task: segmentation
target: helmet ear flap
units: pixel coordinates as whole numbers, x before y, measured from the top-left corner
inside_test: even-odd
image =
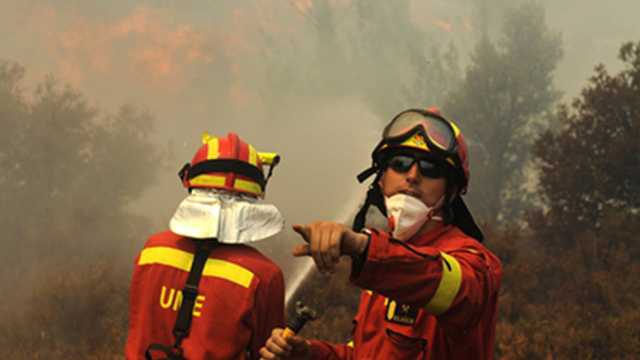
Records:
[[[454,222],[455,214],[452,206],[456,198],[461,195],[461,185],[459,177],[456,170],[452,168],[448,167],[445,177],[446,181],[446,185],[444,203],[442,209],[443,215],[442,213],[444,224],[450,224]]]
[[[364,203],[357,213],[353,221],[352,228],[355,231],[361,231],[364,227],[366,223],[366,216],[369,209],[372,205],[378,209],[382,215],[387,216],[387,211],[382,190],[379,184],[379,180],[382,174],[382,171],[378,171],[374,180],[370,185]]]
[[[458,196],[454,187],[447,186],[444,202],[442,209],[443,222],[446,224],[451,224],[454,220],[455,215],[453,209],[452,205],[454,200],[456,196]]]

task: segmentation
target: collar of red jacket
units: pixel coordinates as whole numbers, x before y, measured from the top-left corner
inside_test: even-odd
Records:
[[[437,226],[432,229],[426,233],[419,236],[415,236],[406,242],[409,244],[419,246],[423,246],[431,244],[434,240],[438,238],[443,234],[450,230],[453,226],[449,224],[447,225],[441,222],[437,222]]]

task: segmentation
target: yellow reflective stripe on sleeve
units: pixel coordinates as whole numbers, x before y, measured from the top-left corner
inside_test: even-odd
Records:
[[[223,176],[202,174],[197,176],[190,180],[191,185],[212,186],[224,186],[226,178]]]
[[[142,265],[159,264],[168,266],[188,272],[190,271],[192,260],[193,262],[193,254],[177,249],[159,246],[147,248],[142,251],[137,265]],[[204,268],[202,275],[207,276],[221,278],[247,288],[249,287],[253,278],[254,274],[250,271],[236,264],[224,260],[208,258]]]
[[[249,154],[249,163],[252,165],[257,166],[257,162],[258,156],[257,152],[253,146],[249,145],[248,144]]]
[[[251,181],[240,179],[235,179],[234,186],[234,188],[240,190],[254,194],[258,195],[262,193],[262,190],[259,184],[253,181]]]
[[[354,348],[354,341],[352,340],[350,340],[347,344],[348,347],[353,348]]]
[[[461,268],[459,262],[454,257],[444,253],[441,253],[442,259],[442,276],[437,289],[433,297],[425,307],[426,311],[432,314],[438,315],[443,313],[450,307],[458,292],[461,284],[462,276]]]
[[[207,159],[211,160],[212,159],[218,159],[219,157],[219,142],[218,138],[210,138],[208,141],[208,147]]]

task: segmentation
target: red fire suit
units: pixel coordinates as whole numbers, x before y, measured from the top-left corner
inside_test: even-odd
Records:
[[[357,314],[354,320],[353,340],[349,344],[337,345],[315,340],[311,341],[312,359],[492,359],[497,311],[497,303],[502,271],[499,259],[477,241],[467,236],[455,226],[443,225],[406,243],[390,239],[387,233],[372,231],[369,246],[360,269],[356,264],[352,269],[351,279],[354,284],[364,289]]]
[[[189,359],[259,359],[258,351],[268,338],[274,327],[282,327],[284,323],[284,282],[281,270],[270,260],[249,246],[219,244],[212,249],[203,271],[199,286],[199,293],[194,306],[190,334],[182,343],[185,357]],[[159,343],[171,346],[175,343],[172,333],[182,296],[181,290],[186,282],[195,250],[194,241],[167,231],[151,236],[136,260],[130,291],[129,328],[125,352],[127,359],[144,359],[144,353],[150,343]]]

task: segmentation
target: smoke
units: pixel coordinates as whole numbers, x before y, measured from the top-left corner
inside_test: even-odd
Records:
[[[604,64],[613,72],[620,70],[621,64],[617,58],[618,50],[621,44],[626,41],[637,41],[640,37],[640,28],[637,24],[635,15],[640,11],[640,2],[633,0],[620,0],[609,4],[590,1],[586,7],[585,2],[573,0],[569,1],[558,1],[547,0],[543,1],[547,11],[547,18],[551,27],[562,34],[565,54],[563,61],[558,65],[556,80],[561,90],[565,92],[565,101],[575,97],[591,75],[596,64],[600,63]]]
[[[297,292],[303,283],[315,268],[314,262],[309,258],[305,258],[301,261],[295,261],[296,266],[292,268],[286,284],[285,298],[287,307],[289,307]],[[344,201],[342,209],[332,220],[345,224],[350,225],[351,222],[355,214],[356,207],[361,204],[362,196],[365,195],[357,191],[353,191],[351,196]],[[369,218],[369,224],[373,218],[373,217]],[[298,242],[302,242],[299,239]]]
[[[394,114],[375,107],[384,100],[397,113],[407,105],[395,99],[403,88],[396,83],[413,77],[404,52],[396,52],[398,38],[413,36],[411,31],[401,32],[392,18],[388,29],[365,23],[368,19],[357,14],[365,4],[376,10],[406,6],[412,26],[430,35],[429,44],[457,44],[464,64],[481,29],[472,17],[477,15],[470,0],[384,2],[299,0],[293,1],[262,0],[248,1],[138,1],[85,2],[0,0],[0,59],[14,60],[25,66],[29,83],[33,85],[50,73],[82,92],[100,109],[113,109],[125,102],[144,106],[156,119],[152,138],[168,159],[161,163],[147,165],[160,167],[160,172],[142,196],[130,205],[132,211],[152,221],[146,235],[163,229],[185,192],[175,175],[182,164],[190,160],[199,145],[202,131],[221,136],[232,130],[261,151],[276,151],[283,157],[270,182],[265,201],[276,204],[290,224],[326,219],[345,221],[363,196],[364,186],[356,183],[355,175],[370,164],[369,153],[376,143],[382,123]],[[598,62],[614,64],[615,49],[624,41],[640,38],[635,14],[640,13],[640,4],[635,0],[620,0],[612,3],[545,0],[549,26],[563,34],[566,53],[557,73],[558,87],[572,98]],[[309,263],[289,256],[294,243],[300,241],[288,227],[283,233],[258,245],[283,267],[292,291]],[[380,35],[364,45],[348,33],[364,24]],[[365,64],[355,54],[365,45],[374,50]],[[492,12],[500,13],[509,1],[487,1]],[[321,4],[329,4],[334,16],[322,18]],[[140,248],[145,240],[143,234],[130,249]],[[407,43],[417,43],[425,38],[406,38]],[[437,92],[444,86],[431,84],[430,90]],[[364,95],[372,89],[379,91],[372,98]],[[429,106],[432,98],[423,98],[426,103],[410,106]],[[9,283],[12,276],[5,274],[0,280]],[[399,64],[398,77],[391,71]]]

